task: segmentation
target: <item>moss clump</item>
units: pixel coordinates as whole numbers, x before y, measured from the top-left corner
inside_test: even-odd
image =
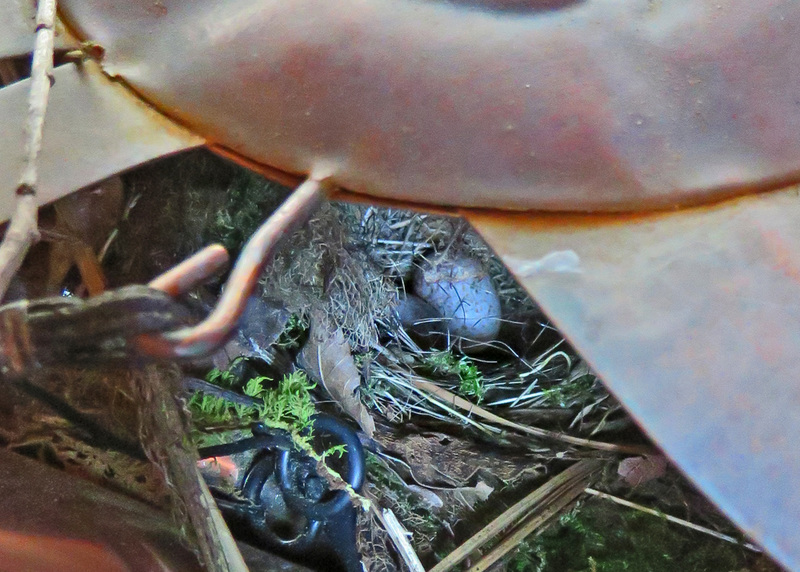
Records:
[[[310,326],[307,318],[300,314],[292,313],[286,325],[276,341],[275,345],[286,350],[299,350],[307,340]]]
[[[600,501],[587,501],[566,515],[536,538],[530,539],[507,561],[507,570],[519,572],[718,572],[746,569],[745,551],[736,546],[674,525],[663,519]]]
[[[252,235],[281,203],[289,191],[282,187],[266,180],[260,176],[245,170],[236,170],[229,181],[221,207],[215,213],[203,233],[205,243],[219,242],[234,256],[238,256],[243,246]]]
[[[421,370],[426,373],[436,376],[454,376],[458,378],[458,391],[462,396],[474,398],[477,403],[481,403],[486,391],[483,375],[472,360],[465,356],[457,357],[450,351],[440,351],[427,354],[423,358]]]
[[[270,427],[282,429],[298,435],[308,430],[311,425],[311,418],[316,410],[309,392],[317,385],[308,381],[305,374],[299,371],[285,376],[273,390],[267,387],[271,380],[265,377],[258,377],[248,380],[242,388],[242,392],[256,400],[254,405],[237,404],[220,397],[199,392],[193,395],[188,404],[196,424],[200,426],[211,426],[238,423],[243,425],[256,420],[262,421]],[[229,372],[214,370],[206,377],[208,381],[226,389],[233,389],[237,379]]]
[[[254,230],[276,209],[289,193],[289,189],[271,182],[207,151],[200,149],[163,159],[143,168],[124,175],[127,203],[123,217],[118,226],[118,232],[106,258],[105,267],[113,286],[129,283],[146,281],[179,262],[211,242],[221,242],[236,257],[243,244]]]

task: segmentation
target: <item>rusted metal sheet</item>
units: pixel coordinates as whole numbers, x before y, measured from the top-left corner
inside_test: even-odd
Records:
[[[124,88],[105,79],[92,63],[87,62],[82,70],[73,65],[62,66],[54,70],[55,83],[52,89],[39,164],[39,184],[38,195],[42,204],[155,158],[203,144],[203,139],[174,124],[155,111]],[[0,89],[0,191],[0,222],[7,220],[13,211],[15,191],[23,165],[24,147],[23,129],[30,87],[29,80],[24,80]]]
[[[149,1],[62,0],[63,14],[78,35],[100,42],[106,50],[104,70],[121,77],[165,113],[245,157],[293,173],[331,174],[335,183],[352,191],[422,203],[525,209],[572,210],[639,210],[705,202],[726,196],[771,188],[800,179],[800,73],[800,3],[792,0],[651,0],[561,2],[563,9],[543,12],[535,2],[470,2],[468,7],[443,1],[351,0],[341,2],[252,0]]]
[[[169,515],[157,512],[151,507],[2,449],[0,453],[0,495],[3,499],[3,509],[0,513],[0,569],[7,570],[140,572],[161,571],[198,572],[202,569],[194,554],[181,543],[180,533]]]
[[[510,269],[650,435],[712,500],[767,550],[792,570],[800,570],[800,458],[795,437],[800,431],[800,199],[796,188],[672,214],[619,217],[597,216],[470,214],[469,219]]]

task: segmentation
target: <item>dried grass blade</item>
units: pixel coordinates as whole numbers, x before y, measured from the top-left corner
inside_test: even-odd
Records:
[[[646,446],[628,445],[622,445],[591,440],[512,422],[490,412],[436,385],[431,382],[415,376],[411,382],[419,389],[425,391],[470,414],[480,417],[486,421],[493,423],[536,437],[560,441],[574,445],[611,452],[641,455],[654,454],[652,448]]]
[[[635,503],[620,498],[591,488],[586,488],[585,492],[589,494],[641,512],[665,519],[670,522],[677,524],[730,543],[738,545],[760,554],[764,551],[754,544],[747,542],[742,542],[733,537],[694,523],[669,515],[663,513],[654,509]]]

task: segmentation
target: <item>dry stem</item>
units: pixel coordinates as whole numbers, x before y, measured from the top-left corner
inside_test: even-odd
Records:
[[[401,523],[390,509],[375,509],[375,513],[384,527],[394,545],[404,562],[412,572],[424,572],[424,568],[418,558],[407,536],[408,533]]]
[[[41,146],[44,121],[52,78],[54,31],[56,8],[56,0],[39,0],[36,21],[37,25],[31,75],[31,89],[26,124],[26,152],[24,168],[16,191],[17,199],[16,208],[0,248],[0,300],[4,296],[11,280],[19,268],[30,246],[39,239],[37,212],[36,190],[38,182],[36,165]]]

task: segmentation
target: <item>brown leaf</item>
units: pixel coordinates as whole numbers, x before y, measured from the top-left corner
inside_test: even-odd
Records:
[[[620,462],[617,473],[629,486],[634,487],[663,476],[666,470],[667,465],[667,461],[664,456],[656,455],[651,456],[629,457]]]
[[[372,438],[375,428],[374,422],[367,409],[361,402],[357,393],[360,383],[361,377],[352,356],[350,348],[341,330],[331,325],[321,312],[312,313],[309,339],[301,353],[301,363],[311,379],[321,384],[346,413],[355,419],[366,434]]]
[[[121,179],[116,176],[94,186],[64,197],[53,203],[56,219],[55,226],[51,229],[54,237],[59,237],[50,247],[46,285],[46,293],[57,295],[67,274],[76,263],[90,296],[98,295],[105,290],[106,280],[97,256],[122,214],[124,190]]]

